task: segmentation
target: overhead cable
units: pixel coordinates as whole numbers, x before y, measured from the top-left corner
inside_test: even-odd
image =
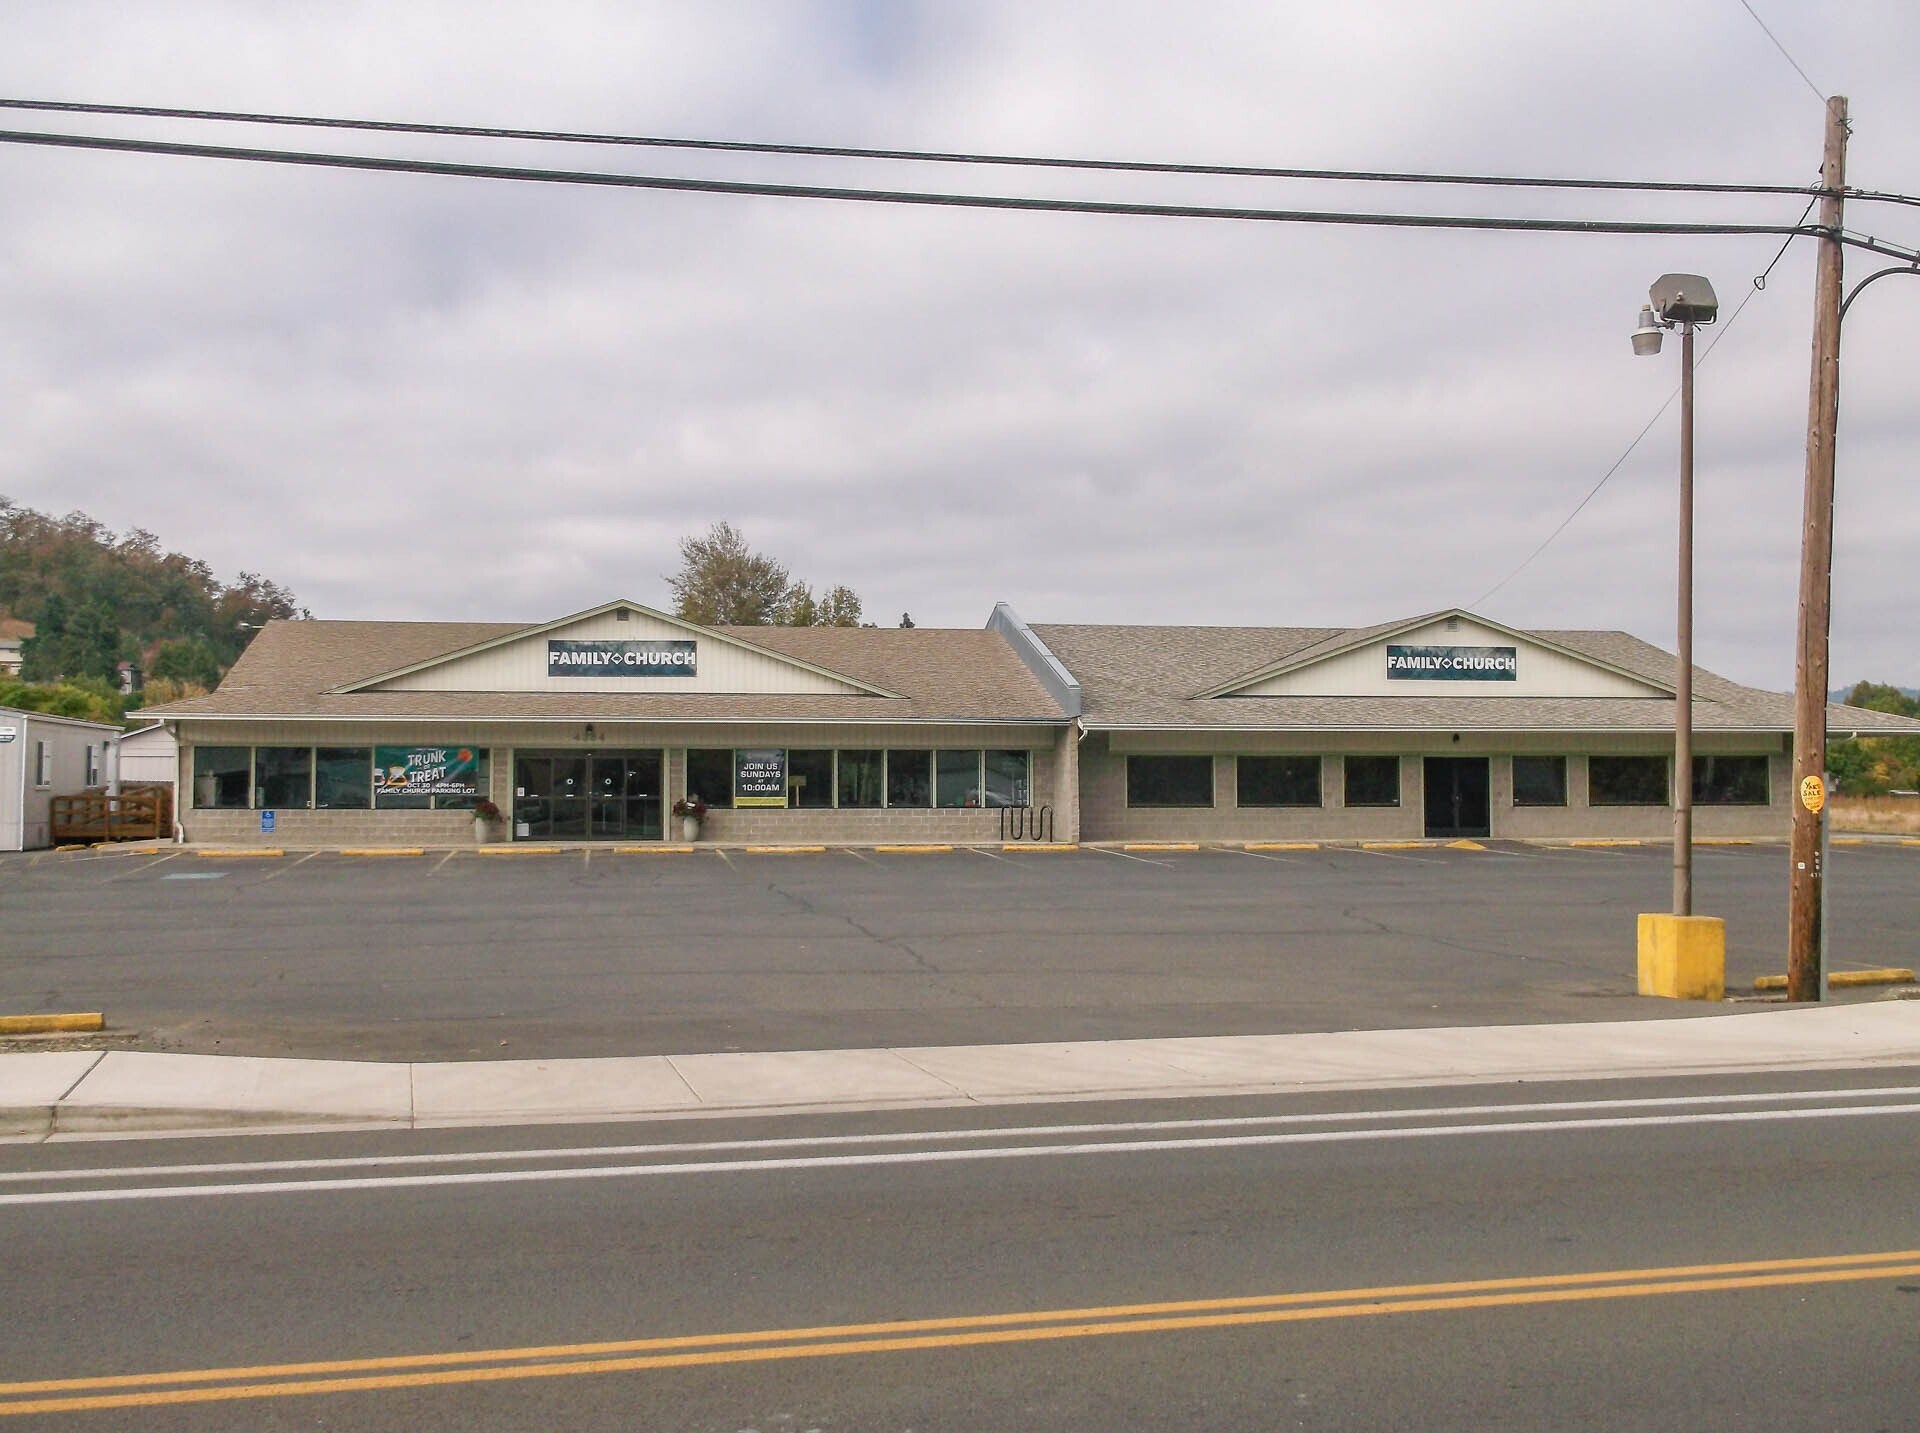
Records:
[[[620,188],[996,210],[1383,227],[1631,235],[1821,235],[1819,226],[1765,224],[1638,221],[1297,210],[1249,207],[1135,203],[1057,198],[879,190],[488,165],[385,157],[218,146],[38,132],[0,131],[0,143],[382,172]]]
[[[1814,191],[1805,186],[1666,181],[1647,181],[1424,173],[1114,160],[641,136],[179,108],[0,98],[0,109],[146,118],[176,119],[409,134],[812,157],[830,157],[972,165],[1236,177],[1552,189],[1745,194],[1806,194]]]

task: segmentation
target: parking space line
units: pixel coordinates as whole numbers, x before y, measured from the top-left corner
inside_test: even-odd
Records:
[[[1115,850],[1109,847],[1094,846],[1090,849],[1120,858],[1158,866],[1165,868],[1171,868],[1174,863],[1166,861],[1157,861],[1122,850]]]
[[[451,861],[457,851],[457,848],[449,848],[444,856],[433,867],[429,874],[436,874]]]
[[[309,852],[286,865],[278,867],[262,877],[261,882],[276,879],[321,854],[318,850]]]
[[[976,846],[962,848],[977,855],[1005,863],[1006,857]]]
[[[102,884],[129,880],[158,865],[176,859],[180,854],[177,850],[159,855],[157,859],[143,863],[131,870],[105,878]]]
[[[1356,849],[1359,853],[1380,858],[1409,861],[1422,864],[1445,864],[1445,862],[1431,858],[1407,855],[1402,850],[1385,849],[1378,845],[1363,845]]]
[[[1298,864],[1303,862],[1301,857],[1287,857],[1272,855],[1262,850],[1258,850],[1247,847],[1230,847],[1226,849],[1251,858],[1281,863]]]
[[[880,865],[879,862],[857,850],[849,847],[842,849],[844,854],[851,856],[868,864]]]

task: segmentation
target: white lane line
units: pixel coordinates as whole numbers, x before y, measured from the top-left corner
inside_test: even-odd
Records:
[[[873,858],[851,848],[841,848],[846,855],[852,856],[868,864],[879,865],[880,863]]]
[[[1375,857],[1409,861],[1422,864],[1447,864],[1443,861],[1429,858],[1412,856],[1399,852],[1366,849],[1365,847],[1355,848],[1361,854]]]
[[[1172,862],[1154,860],[1131,853],[1106,847],[1095,846],[1087,848],[1106,854],[1144,863],[1169,868],[1173,866]]]
[[[1285,857],[1273,855],[1267,853],[1245,850],[1241,848],[1230,847],[1226,849],[1242,855],[1258,859],[1283,863],[1302,863],[1302,859],[1297,857]]]
[[[456,848],[449,848],[444,856],[429,871],[430,875],[438,873],[447,863],[451,861],[456,853]]]
[[[413,1155],[386,1155],[0,1172],[0,1183],[35,1183],[74,1180],[385,1167],[412,1167],[489,1162],[632,1157],[648,1155],[867,1146],[921,1142],[1080,1136],[1184,1130],[1222,1130],[1375,1122],[1685,1108],[1807,1104],[1823,1100],[1920,1099],[1920,1085],[1796,1091],[1397,1108],[1251,1116],[970,1128],[944,1128],[878,1133],[455,1152]]]
[[[1413,1127],[1373,1130],[1342,1130],[1055,1145],[995,1146],[978,1148],[541,1170],[515,1170],[227,1184],[185,1185],[0,1194],[0,1206],[113,1202],[309,1192],[333,1192],[549,1182],[696,1174],[717,1174],[946,1163],[977,1160],[1150,1153],[1512,1134],[1530,1134],[1624,1128],[1743,1123],[1920,1114],[1920,1103],[1792,1110],[1765,1110]]]
[[[270,872],[261,877],[260,883],[278,878],[285,875],[293,869],[315,858],[321,853],[317,850],[311,851],[288,864]]]
[[[977,855],[1004,863],[1008,860],[1006,856],[991,852],[979,847],[970,846],[961,848]]]

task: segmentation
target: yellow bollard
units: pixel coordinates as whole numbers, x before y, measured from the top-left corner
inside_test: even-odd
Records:
[[[1674,915],[1663,913],[1641,913],[1638,917],[1638,993],[1646,996],[1717,1001],[1725,996],[1725,941],[1724,920],[1715,917]]]

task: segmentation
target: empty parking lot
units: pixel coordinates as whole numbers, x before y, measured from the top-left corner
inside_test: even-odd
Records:
[[[488,858],[468,849],[392,857],[302,852],[263,857],[112,852],[46,853],[0,859],[0,1013],[98,1009],[143,1048],[386,1059],[537,1057],[1227,1034],[1700,1014],[1700,1008],[1634,997],[1635,913],[1666,908],[1671,854],[1663,845],[1575,848],[1496,844],[1490,847],[1017,851],[634,852],[595,847]],[[1920,849],[1887,844],[1836,848],[1828,893],[1835,968],[1915,963]],[[1696,853],[1696,910],[1727,919],[1729,990],[1783,968],[1787,853],[1778,845],[1703,847]]]

